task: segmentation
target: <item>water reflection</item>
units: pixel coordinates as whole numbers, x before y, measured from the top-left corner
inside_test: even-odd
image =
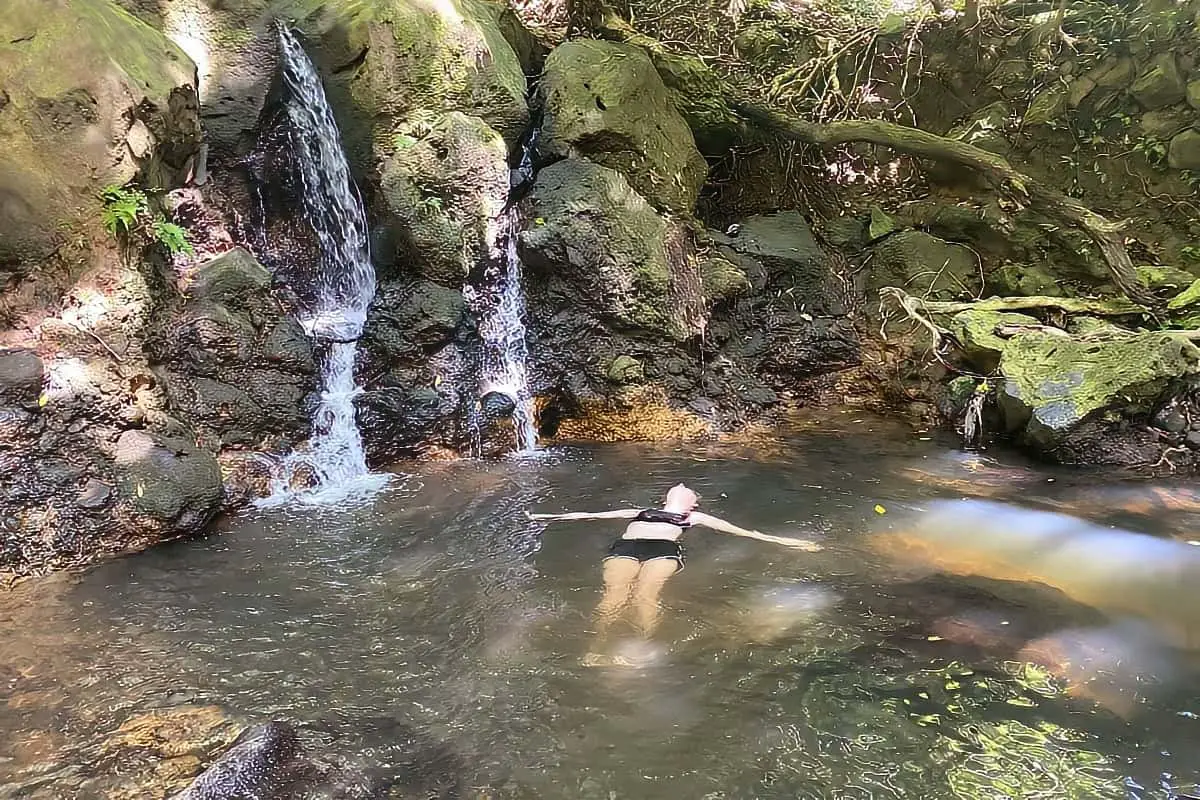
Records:
[[[368,507],[263,511],[222,522],[221,534],[110,563],[55,591],[52,613],[7,615],[9,645],[0,658],[0,743],[0,782],[26,780],[38,763],[88,764],[89,747],[138,708],[179,698],[220,705],[253,720],[275,715],[324,726],[389,769],[405,772],[422,759],[407,732],[418,732],[462,772],[455,784],[496,798],[837,798],[1128,797],[1130,780],[1146,787],[1141,797],[1167,798],[1161,774],[1176,788],[1200,777],[1188,750],[1197,735],[1195,672],[1162,620],[1190,621],[1196,588],[1183,581],[1110,583],[1116,573],[1076,568],[1098,553],[1162,566],[1188,545],[1148,536],[1132,549],[1103,528],[973,501],[946,513],[945,499],[984,493],[1046,508],[1080,498],[1086,486],[1017,462],[970,460],[875,423],[847,417],[841,424],[782,438],[674,447],[638,445],[552,450],[535,460],[400,465],[412,477]],[[809,554],[698,530],[688,534],[688,567],[668,584],[653,656],[636,668],[586,668],[580,663],[590,643],[589,616],[600,595],[600,560],[620,525],[565,523],[545,531],[524,519],[523,511],[641,506],[680,480],[698,488],[709,512],[776,534],[820,538],[827,550]],[[1110,586],[1101,596],[1028,579],[1048,564]],[[1020,575],[989,567],[1015,555],[1033,554]],[[51,780],[44,797],[86,796]],[[1174,512],[1142,516],[1168,533]],[[1046,557],[1046,536],[1064,544]]]

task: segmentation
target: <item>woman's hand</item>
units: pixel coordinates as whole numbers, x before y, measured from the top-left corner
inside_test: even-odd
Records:
[[[768,540],[775,543],[795,549],[802,550],[808,552],[816,552],[824,550],[823,546],[810,540],[782,537],[764,534],[763,536]]]

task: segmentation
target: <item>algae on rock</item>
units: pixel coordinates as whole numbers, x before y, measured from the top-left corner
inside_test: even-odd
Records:
[[[638,47],[602,41],[574,40],[558,46],[548,56],[539,89],[545,109],[538,149],[548,157],[579,156],[623,173],[633,188],[656,207],[687,213],[691,211],[707,173],[706,161],[697,149],[690,128],[674,106],[666,87],[651,61]]]

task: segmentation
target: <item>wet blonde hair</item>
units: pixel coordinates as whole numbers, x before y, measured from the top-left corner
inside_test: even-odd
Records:
[[[691,511],[697,506],[699,499],[698,495],[692,490],[682,483],[679,483],[669,489],[666,494],[665,505],[668,509],[686,513]]]

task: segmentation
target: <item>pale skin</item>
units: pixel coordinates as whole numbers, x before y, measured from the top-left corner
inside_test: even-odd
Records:
[[[603,562],[604,594],[595,612],[597,638],[603,638],[611,624],[631,601],[635,611],[637,626],[642,636],[648,639],[656,628],[660,615],[660,595],[666,583],[681,567],[673,558],[659,558],[640,562],[631,558],[609,557]],[[770,535],[740,527],[719,518],[694,510],[698,501],[697,495],[681,483],[668,492],[663,511],[686,515],[691,525],[707,527],[715,531],[813,552],[821,549],[820,545],[810,541]],[[531,520],[559,521],[635,519],[643,509],[620,509],[606,512],[575,512],[560,514],[526,514]],[[632,522],[626,529],[623,539],[661,539],[678,540],[684,529],[662,523]]]

